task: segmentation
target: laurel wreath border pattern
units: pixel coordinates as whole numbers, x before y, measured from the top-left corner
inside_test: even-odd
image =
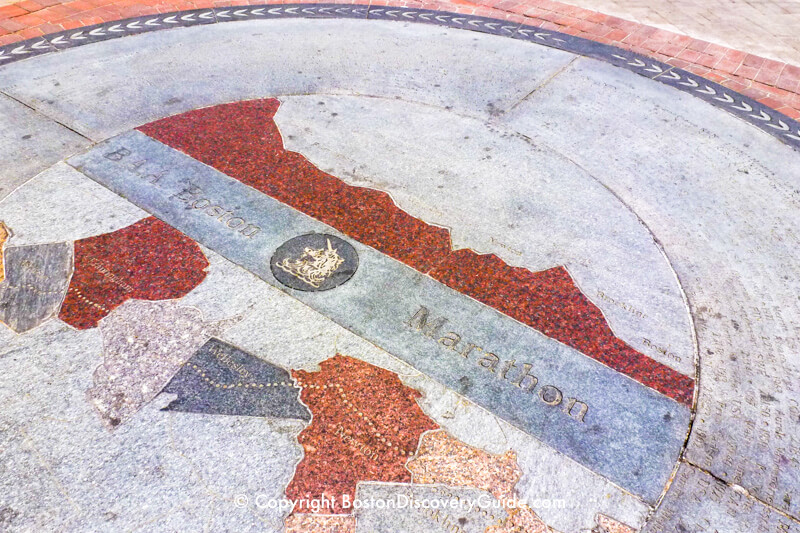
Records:
[[[266,4],[247,6],[201,9],[130,18],[51,34],[0,47],[0,67],[21,60],[78,46],[136,34],[173,28],[234,21],[261,19],[310,18],[324,19],[341,18],[373,20],[391,20],[432,24],[493,34],[536,43],[606,62],[668,85],[699,98],[752,124],[800,151],[800,123],[767,106],[718,84],[684,70],[617,47],[562,33],[497,19],[432,10],[379,6],[328,4]]]

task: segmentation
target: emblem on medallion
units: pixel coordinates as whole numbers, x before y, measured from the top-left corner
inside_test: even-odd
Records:
[[[321,234],[308,234],[291,239],[278,248],[272,258],[271,267],[274,276],[283,284],[295,289],[309,291],[321,291],[331,289],[349,280],[358,268],[358,257],[355,250],[349,243],[333,235]]]
[[[318,289],[323,282],[335,273],[344,261],[337,251],[332,245],[330,239],[327,239],[327,249],[314,249],[306,247],[303,253],[299,259],[294,260],[287,258],[277,264],[277,267],[293,275],[313,287]]]

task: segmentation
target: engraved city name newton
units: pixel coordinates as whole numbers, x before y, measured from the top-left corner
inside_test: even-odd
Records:
[[[461,334],[451,331],[443,333],[443,328],[449,319],[442,317],[433,319],[427,307],[421,306],[405,323],[406,325],[464,358],[472,360],[483,369],[494,374],[496,378],[516,387],[522,392],[535,394],[545,404],[554,407],[561,406],[561,411],[574,420],[583,423],[589,408],[588,404],[575,398],[566,398],[560,389],[552,385],[543,385],[539,387],[539,380],[534,373],[532,364],[523,362],[518,365],[516,360],[503,360],[497,355],[474,343],[464,341]]]

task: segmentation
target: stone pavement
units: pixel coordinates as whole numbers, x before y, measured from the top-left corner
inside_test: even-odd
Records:
[[[666,62],[580,35],[583,24],[543,28],[507,11],[467,13],[359,4],[276,4],[198,9],[113,20],[6,45],[0,73],[0,464],[0,529],[11,531],[255,531],[301,533],[473,532],[488,533],[800,533],[800,397],[799,336],[800,123],[763,101]]]
[[[551,0],[377,0],[368,4],[375,6],[388,5],[399,7],[425,8],[504,19],[578,36],[598,42],[610,44],[686,69],[693,73],[747,95],[792,118],[800,118],[800,63],[774,60],[759,56],[758,51],[739,46],[744,41],[735,41],[730,47],[705,40],[705,34],[677,33]],[[227,0],[24,0],[0,8],[0,46],[6,43],[6,55],[14,51],[12,44],[65,30],[75,29],[131,17],[198,8],[223,8],[248,3]],[[791,36],[797,27],[788,21],[770,26],[783,28]],[[354,0],[333,0],[334,3],[350,4]],[[364,2],[355,0],[356,5]]]

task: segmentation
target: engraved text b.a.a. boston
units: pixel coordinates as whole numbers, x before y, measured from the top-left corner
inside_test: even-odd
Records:
[[[474,343],[465,341],[460,333],[445,330],[444,326],[448,321],[445,317],[432,318],[428,309],[421,305],[418,311],[405,322],[406,325],[462,357],[473,361],[484,370],[493,374],[498,379],[519,390],[521,394],[536,395],[540,401],[549,406],[560,409],[564,414],[579,422],[583,422],[590,406],[576,398],[565,398],[563,392],[557,387],[547,384],[540,384],[532,364],[513,360],[502,360],[498,355]]]

